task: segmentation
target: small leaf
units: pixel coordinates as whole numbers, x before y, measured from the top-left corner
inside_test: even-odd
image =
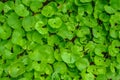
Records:
[[[9,15],[8,16],[7,21],[8,25],[14,29],[18,29],[21,28],[22,24],[21,26],[21,22],[18,18],[20,17],[15,13],[14,12]]]
[[[25,69],[23,65],[22,64],[22,63],[17,62],[15,63],[14,63],[10,65],[8,70],[10,71],[8,71],[11,77],[18,77],[18,76],[23,74],[25,71]]]
[[[47,34],[48,32],[48,28],[46,27],[44,29],[44,26],[46,26],[44,23],[43,21],[38,21],[35,25],[35,29],[41,34]]]
[[[107,80],[107,76],[102,74],[101,74],[97,76],[96,79],[97,80]]]
[[[1,12],[2,11],[4,7],[4,3],[2,2],[0,2],[0,14]]]
[[[51,46],[45,45],[41,45],[43,46],[38,45],[38,47],[37,45],[33,52],[30,52],[29,55],[30,59],[37,61],[41,61],[47,63],[53,63],[55,60],[53,53],[53,48]]]
[[[53,65],[55,72],[62,74],[66,73],[67,71],[67,67],[65,63],[63,62],[57,62],[53,64]]]
[[[111,7],[112,7],[117,10],[120,10],[120,4],[119,6],[120,2],[120,1],[116,0],[110,0],[110,3]]]
[[[99,16],[99,19],[104,22],[105,22],[109,21],[110,17],[109,15],[105,13],[101,13]]]
[[[62,20],[58,17],[54,17],[56,18],[52,18],[48,20],[48,24],[53,28],[60,28],[62,24]]]
[[[95,56],[94,59],[94,63],[97,65],[101,65],[101,66],[105,65],[104,58],[103,57]]]
[[[45,16],[48,17],[49,17],[53,16],[55,12],[54,13],[54,9],[50,6],[44,6],[41,13]]]
[[[34,30],[35,22],[36,22],[34,17],[32,16],[28,16],[24,18],[23,17],[22,24],[22,25],[25,30],[26,31],[30,31]]]
[[[14,30],[12,36],[12,43],[17,44],[20,40],[20,38],[21,40],[24,35],[25,37],[24,30],[22,29],[18,29],[20,30]]]
[[[110,14],[116,13],[115,12],[114,8],[110,7],[112,6],[105,5],[104,7],[106,12]]]
[[[31,1],[32,0],[22,0],[22,3],[26,5],[27,6],[29,6]]]
[[[24,17],[29,15],[29,12],[23,4],[20,4],[16,6],[14,10],[15,10],[15,11],[19,16]]]
[[[42,2],[40,1],[32,1],[30,5],[30,9],[34,12],[39,12],[41,7],[43,6]]]
[[[82,71],[83,70],[89,66],[89,62],[86,58],[82,58],[78,60],[78,62],[77,60],[75,64],[78,69],[78,70]]]
[[[72,53],[69,53],[65,51],[64,50],[61,54],[61,57],[64,62],[69,63],[74,63],[76,61],[75,56],[72,55]]]
[[[62,25],[57,34],[58,35],[62,37],[64,40],[65,38],[71,40],[74,36],[74,34],[70,31],[68,31],[67,27],[63,25]]]
[[[95,76],[91,73],[81,73],[82,77],[83,80],[94,80]]]
[[[6,39],[7,39],[11,36],[12,30],[7,24],[4,24],[4,25],[0,27],[0,38],[5,40]]]

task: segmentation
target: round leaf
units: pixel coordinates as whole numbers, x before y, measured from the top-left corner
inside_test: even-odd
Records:
[[[23,4],[20,4],[16,6],[14,10],[15,10],[15,11],[19,16],[24,17],[29,15],[29,11],[27,10]]]
[[[52,18],[48,20],[48,24],[53,28],[60,28],[62,24],[62,20],[58,17],[54,17],[56,18]]]

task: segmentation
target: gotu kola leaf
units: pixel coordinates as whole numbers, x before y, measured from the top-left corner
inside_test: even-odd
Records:
[[[34,17],[32,16],[28,16],[24,18],[23,17],[22,23],[23,29],[24,27],[25,31],[30,31],[34,30],[35,23],[36,21]]]
[[[53,28],[60,28],[62,24],[62,20],[58,17],[54,17],[56,18],[52,18],[48,20],[48,24]]]
[[[76,58],[73,54],[63,50],[61,53],[61,57],[63,61],[69,64],[70,63],[74,63],[76,60]]]
[[[38,45],[33,51],[34,52],[30,52],[29,55],[30,59],[37,61],[41,61],[47,63],[53,63],[55,61],[53,53],[53,48],[51,46],[45,45],[41,45],[43,46]]]
[[[85,58],[81,58],[77,61],[76,62],[75,64],[79,71],[80,70],[81,71],[85,69],[89,66],[89,61]]]
[[[42,2],[40,1],[31,1],[30,5],[30,9],[34,12],[39,12],[41,7],[43,6]]]
[[[53,64],[53,65],[55,72],[62,74],[66,73],[67,71],[67,67],[65,63],[63,62],[57,62]]]
[[[47,34],[48,32],[48,28],[43,26],[45,26],[45,23],[42,21],[38,21],[35,25],[35,29],[41,34]]]
[[[10,76],[14,77],[18,77],[18,76],[23,74],[25,72],[25,68],[23,64],[19,62],[14,62],[16,63],[11,64],[8,69],[8,71],[10,75]]]
[[[8,14],[7,22],[10,27],[14,29],[17,29],[21,28],[22,24],[21,26],[21,20],[17,19],[20,17],[15,13],[14,12],[12,13],[9,15]]]
[[[55,12],[52,6],[46,5],[48,6],[44,6],[41,13],[46,17],[50,17],[54,15]]]
[[[28,16],[29,14],[29,12],[23,4],[20,4],[14,7],[16,8],[14,9],[17,14],[18,15],[22,17]]]
[[[11,36],[12,30],[7,24],[4,24],[4,25],[0,27],[0,38],[5,40],[6,39],[7,39]]]

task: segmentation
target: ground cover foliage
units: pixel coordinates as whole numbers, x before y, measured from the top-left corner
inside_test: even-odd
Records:
[[[0,80],[120,80],[120,0],[0,0]]]

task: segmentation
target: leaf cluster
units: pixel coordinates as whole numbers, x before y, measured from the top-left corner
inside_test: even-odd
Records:
[[[120,0],[0,0],[0,80],[120,80]]]

